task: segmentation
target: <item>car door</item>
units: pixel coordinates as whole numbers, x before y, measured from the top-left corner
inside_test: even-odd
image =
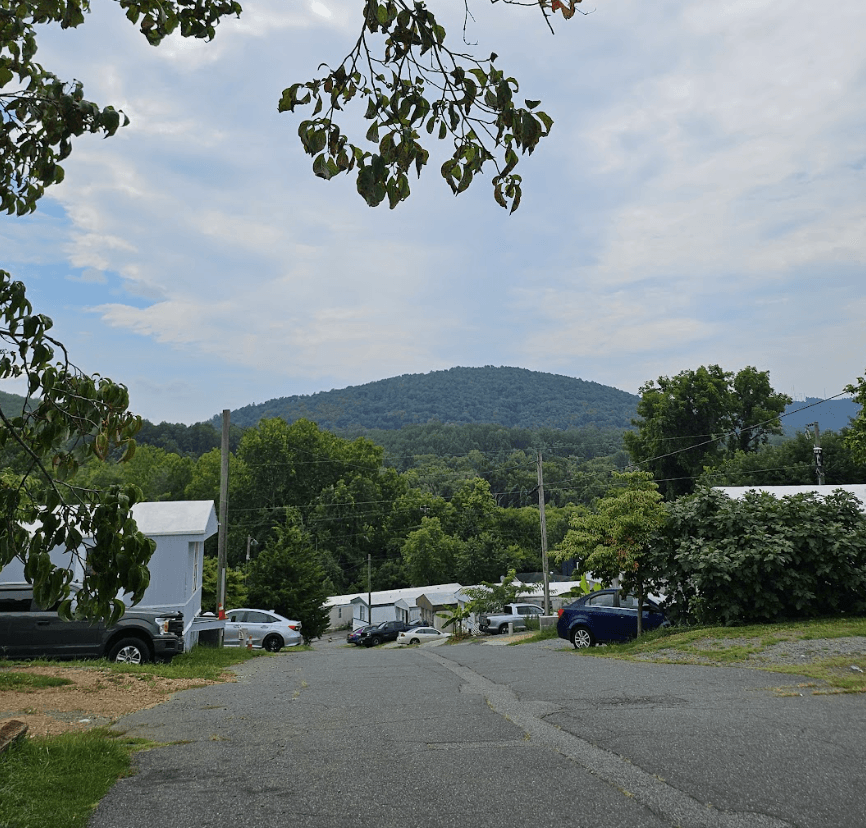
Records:
[[[225,645],[232,646],[245,645],[246,641],[246,634],[244,630],[247,611],[243,610],[235,610],[229,612],[226,617],[224,634],[223,639]]]
[[[589,597],[584,603],[588,625],[597,641],[619,640],[622,635],[622,621],[618,608],[614,606],[614,594],[610,592],[600,592]]]
[[[638,609],[637,600],[634,595],[627,595],[625,596],[620,596],[619,607],[614,607],[616,621],[617,639],[622,641],[629,640],[637,636],[637,613]]]
[[[4,588],[0,592],[0,655],[8,657],[22,657],[28,654],[31,647],[30,634],[33,627],[31,616],[32,588],[26,587]]]
[[[254,647],[261,647],[266,634],[270,631],[271,625],[277,621],[274,617],[265,612],[253,610],[247,610],[244,627],[248,636],[252,636],[252,643]]]
[[[60,618],[55,607],[43,610],[34,602],[29,614],[32,625],[28,638],[32,655],[40,655],[56,657],[97,657],[101,655],[101,648],[106,626],[101,621],[67,620]]]

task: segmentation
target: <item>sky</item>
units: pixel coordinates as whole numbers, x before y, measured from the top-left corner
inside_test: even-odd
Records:
[[[769,371],[773,388],[798,398],[835,396],[865,371],[866,347],[866,3],[848,0],[807,8],[763,0],[656,0],[585,0],[570,21],[554,16],[552,35],[536,7],[470,0],[464,36],[463,3],[429,0],[455,50],[500,55],[496,63],[555,120],[551,134],[516,170],[523,175],[523,203],[512,216],[494,203],[489,173],[456,198],[438,174],[448,146],[437,149],[407,203],[368,208],[349,177],[316,179],[297,138],[298,114],[276,112],[282,89],[316,76],[319,63],[339,64],[361,31],[361,0],[248,0],[241,18],[224,21],[211,44],[174,37],[151,48],[115,3],[97,0],[80,29],[41,31],[38,60],[61,77],[80,79],[90,100],[124,109],[132,123],[109,140],[89,135],[75,142],[63,183],[50,189],[32,217],[0,217],[0,266],[25,283],[35,309],[50,316],[77,366],[128,385],[132,410],[154,422],[197,422],[242,405],[458,366],[506,365],[578,377],[636,393],[645,381],[714,363],[734,372],[748,365]]]

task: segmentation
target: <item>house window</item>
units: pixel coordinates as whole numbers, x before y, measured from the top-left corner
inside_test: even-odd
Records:
[[[198,584],[199,554],[198,556],[199,548],[199,543],[195,543],[191,544],[193,553],[193,566],[192,589],[192,594],[194,594],[198,588]]]
[[[338,618],[341,618],[342,616],[342,608],[338,608]]]

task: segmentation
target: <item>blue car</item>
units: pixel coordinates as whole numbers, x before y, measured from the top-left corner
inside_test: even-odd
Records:
[[[604,642],[620,642],[635,638],[637,634],[637,599],[634,595],[621,596],[617,599],[618,589],[609,589],[589,593],[561,610],[557,624],[558,637],[571,641],[575,648],[585,648]],[[642,624],[643,632],[670,625],[661,608],[652,600],[645,597]]]

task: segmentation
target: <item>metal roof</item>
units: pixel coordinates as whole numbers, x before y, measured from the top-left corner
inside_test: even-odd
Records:
[[[149,537],[171,535],[194,535],[206,538],[217,532],[218,524],[213,501],[166,501],[137,503],[132,508],[132,513],[140,531]]]

